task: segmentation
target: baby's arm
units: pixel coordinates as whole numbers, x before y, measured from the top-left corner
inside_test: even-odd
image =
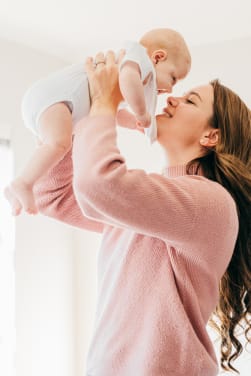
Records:
[[[144,93],[143,84],[141,78],[141,73],[139,67],[137,63],[130,61],[126,61],[121,68],[119,78],[120,89],[123,96],[125,100],[129,105],[134,113],[136,118],[136,123],[138,126],[147,127],[151,124],[151,117],[146,108]]]

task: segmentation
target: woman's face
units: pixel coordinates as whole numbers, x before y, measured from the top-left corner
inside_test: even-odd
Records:
[[[157,116],[158,142],[162,145],[171,150],[179,149],[200,147],[203,137],[208,137],[209,132],[212,128],[209,123],[209,121],[213,114],[213,102],[214,98],[212,85],[208,84],[209,85],[200,86],[193,89],[181,97],[168,97],[167,102],[167,106],[163,109],[163,113]]]

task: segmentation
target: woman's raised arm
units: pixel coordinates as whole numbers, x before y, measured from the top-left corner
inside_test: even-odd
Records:
[[[76,200],[72,185],[72,160],[71,156],[72,152],[71,149],[60,162],[46,173],[35,185],[34,192],[35,200],[40,212],[43,214],[56,219],[73,226],[96,232],[103,232],[103,224],[86,217],[81,210]]]

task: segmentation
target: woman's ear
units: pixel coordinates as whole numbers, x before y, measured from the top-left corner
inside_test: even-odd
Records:
[[[202,146],[211,148],[216,146],[218,144],[219,138],[219,129],[213,129],[208,132],[200,139],[200,143]]]
[[[151,60],[152,60],[154,64],[156,64],[160,61],[163,61],[167,59],[167,51],[163,49],[158,49],[153,52],[151,56]]]

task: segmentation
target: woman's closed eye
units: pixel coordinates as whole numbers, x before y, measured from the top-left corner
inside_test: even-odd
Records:
[[[190,100],[192,99],[187,98],[186,101],[186,103],[194,104],[194,105],[196,104],[192,101]]]

